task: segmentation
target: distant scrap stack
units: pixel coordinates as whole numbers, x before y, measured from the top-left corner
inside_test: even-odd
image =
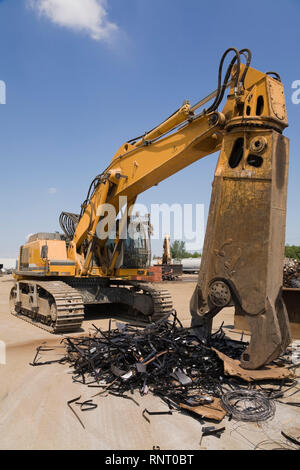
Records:
[[[283,283],[284,287],[296,288],[300,288],[300,264],[297,260],[286,258],[284,263],[283,276]]]

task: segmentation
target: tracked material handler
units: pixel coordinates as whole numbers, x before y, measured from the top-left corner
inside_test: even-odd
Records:
[[[170,235],[165,235],[164,239],[163,248],[163,252],[161,264],[162,276],[162,280],[167,281],[172,281],[179,280],[182,275],[182,264],[172,262],[171,250],[170,239]]]
[[[80,214],[63,213],[60,219],[64,234],[37,234],[21,247],[15,285],[10,296],[12,313],[52,332],[63,332],[78,329],[84,316],[84,305],[91,303],[109,303],[127,306],[132,314],[154,321],[172,310],[172,302],[167,292],[155,290],[152,286],[135,280],[136,275],[147,275],[147,267],[136,260],[147,258],[145,239],[136,240],[135,244],[124,239],[124,228],[136,199],[139,194],[196,161],[217,151],[221,151],[216,170],[198,284],[191,302],[192,324],[197,332],[205,337],[210,333],[212,319],[224,306],[233,305],[247,317],[252,335],[250,343],[241,360],[245,368],[256,368],[278,356],[289,345],[290,337],[288,320],[281,294],[285,230],[288,165],[288,139],[281,134],[288,124],[282,83],[277,73],[263,73],[250,67],[251,55],[250,50],[230,48],[224,54],[220,63],[217,90],[193,106],[187,102],[161,124],[142,136],[126,142],[116,153],[107,169],[93,180]],[[127,205],[114,236],[108,229],[105,237],[101,236],[108,223],[106,215],[107,204],[115,208],[116,214],[124,208],[127,197]],[[126,246],[128,242],[132,248],[142,248],[142,258],[136,257],[133,264],[127,264]],[[222,81],[222,72],[225,59],[232,52],[233,56]],[[222,111],[218,110],[228,88],[228,94]],[[209,101],[208,109],[200,110]]]

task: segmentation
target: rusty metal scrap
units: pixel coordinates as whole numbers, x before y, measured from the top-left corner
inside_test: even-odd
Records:
[[[109,393],[116,393],[120,395],[137,390],[143,395],[150,391],[155,394],[167,397],[177,404],[182,403],[190,404],[192,399],[199,405],[199,397],[208,396],[220,397],[222,393],[222,384],[229,380],[224,376],[224,368],[222,362],[208,344],[198,339],[191,328],[183,328],[175,314],[173,320],[164,319],[143,329],[135,328],[128,325],[117,325],[117,329],[105,332],[94,326],[96,334],[92,337],[68,338],[63,340],[65,344],[67,353],[64,359],[70,364],[74,371],[73,379],[84,384],[98,386],[106,390],[109,385]],[[221,329],[215,334],[211,336],[211,344],[236,357],[241,354],[247,344],[226,339]]]
[[[247,382],[261,381],[268,380],[278,380],[289,379],[293,377],[293,373],[289,369],[285,367],[280,367],[276,365],[268,365],[258,370],[249,370],[243,369],[240,365],[239,361],[231,358],[217,350],[218,349],[213,348],[213,349],[224,364],[224,371],[226,375],[236,376]]]
[[[51,360],[43,362],[40,361],[39,358],[40,353],[45,352],[47,352],[55,350],[55,348],[46,348],[42,346],[40,346],[36,349],[36,353],[32,363],[29,364],[32,366],[36,366],[47,365],[55,363],[64,363],[66,360],[65,356],[60,358],[55,360]]]
[[[80,423],[83,428],[85,429],[85,427],[83,423],[78,415],[71,405],[72,404],[78,401],[81,397],[82,396],[80,396],[68,401],[67,404],[70,409],[72,412],[76,417]]]
[[[299,438],[297,439],[292,436],[289,435],[282,431],[281,432],[281,433],[287,440],[300,447],[300,442]]]
[[[193,404],[191,407],[185,404],[180,404],[181,408],[195,414],[195,413],[204,418],[210,419],[218,422],[223,420],[227,413],[222,406],[220,398],[213,398],[211,403],[208,402],[197,405]]]
[[[285,287],[296,288],[300,288],[300,262],[297,261],[292,259],[286,259],[284,264],[283,273],[283,286]]]
[[[165,318],[143,328],[117,323],[116,329],[111,329],[111,321],[107,332],[94,326],[94,334],[81,337],[69,337],[62,339],[65,355],[56,362],[68,364],[72,370],[73,381],[87,386],[100,389],[90,399],[80,402],[80,397],[67,403],[78,419],[75,410],[70,406],[73,402],[83,411],[95,409],[94,397],[111,395],[130,400],[140,407],[134,394],[137,390],[142,397],[150,392],[159,397],[168,406],[169,412],[150,412],[144,409],[143,416],[149,422],[149,418],[145,414],[170,414],[174,411],[185,413],[202,422],[203,418],[222,421],[227,411],[223,404],[223,398],[230,390],[239,393],[247,392],[254,384],[245,383],[241,377],[228,376],[224,367],[223,355],[234,360],[238,360],[248,344],[241,341],[234,341],[226,337],[222,327],[210,337],[209,342],[199,339],[192,328],[184,328],[174,312],[173,317]],[[276,397],[268,396],[269,390],[260,390],[266,401]],[[280,377],[282,387],[287,378]],[[43,364],[52,364],[51,360]],[[36,363],[37,355],[32,364]]]
[[[209,436],[213,436],[219,438],[220,438],[222,434],[225,430],[225,427],[220,428],[216,428],[213,426],[209,426],[205,427],[202,427],[202,433],[199,445],[201,446],[203,437]]]
[[[253,390],[235,390],[225,393],[222,397],[222,404],[225,410],[236,420],[240,421],[253,422],[264,421],[274,416],[275,412],[275,404],[273,400],[268,398],[260,392]]]
[[[162,411],[152,412],[146,409],[144,409],[142,415],[145,420],[150,424],[150,419],[145,415],[148,414],[150,416],[158,416],[167,415],[171,415],[173,414],[171,410],[167,411]]]

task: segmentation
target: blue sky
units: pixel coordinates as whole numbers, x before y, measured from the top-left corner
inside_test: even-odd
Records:
[[[193,103],[216,88],[217,70],[221,54],[230,46],[251,48],[253,55],[252,66],[262,71],[274,70],[279,72],[284,82],[290,127],[284,133],[291,139],[287,229],[286,243],[300,245],[299,190],[300,175],[299,148],[300,105],[292,104],[292,83],[300,78],[300,48],[299,33],[300,1],[252,0],[249,4],[233,0],[203,2],[199,0],[109,0],[101,2],[102,10],[94,8],[98,0],[81,0],[88,8],[77,16],[56,9],[58,3],[66,0],[0,0],[0,80],[5,81],[7,89],[6,104],[0,106],[0,257],[13,257],[29,233],[59,230],[58,219],[61,211],[78,212],[91,180],[105,168],[120,145],[130,138],[139,135],[172,113],[187,98]],[[149,206],[152,203],[204,203],[207,212],[217,154],[196,163],[140,196],[139,201]],[[159,252],[161,242],[154,245],[154,252]]]

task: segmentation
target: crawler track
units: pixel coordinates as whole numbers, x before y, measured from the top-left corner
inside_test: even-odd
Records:
[[[29,298],[24,307],[22,301],[20,306],[15,302],[13,298],[17,288],[13,288],[11,294],[11,313],[19,318],[36,326],[52,333],[61,333],[79,330],[84,317],[84,306],[81,294],[64,282],[58,281],[44,281],[38,282],[30,281],[24,282],[20,281],[20,287],[24,286],[29,288],[28,294],[21,294]],[[41,304],[41,298],[44,305],[47,300],[52,307],[53,313],[53,317],[49,316],[49,312],[42,309],[43,304],[36,309],[30,308],[32,292],[35,284],[37,288],[38,298],[38,304]],[[56,317],[54,320],[54,314]]]
[[[153,313],[148,320],[154,322],[165,316],[170,314],[173,310],[173,304],[171,296],[168,291],[164,289],[162,290],[154,288],[152,285],[147,285],[147,284],[142,287],[143,291],[152,297],[154,306]]]
[[[17,284],[12,288],[10,296],[10,308],[13,315],[35,326],[54,334],[60,334],[79,331],[84,318],[85,299],[80,288],[76,289],[66,282],[54,280],[52,281],[28,281],[24,280],[19,282],[19,288],[20,292],[18,301],[17,288]],[[159,319],[168,315],[173,311],[173,306],[171,296],[167,290],[161,290],[154,287],[153,285],[144,283],[129,283],[120,287],[125,290],[129,287],[129,293],[133,287],[132,295],[139,295],[152,298],[153,307],[148,315],[139,314],[137,311],[128,313],[129,320],[136,320],[137,314],[144,323],[150,323],[158,321]],[[96,300],[88,303],[98,303]],[[111,287],[112,291],[115,292],[114,287]]]

